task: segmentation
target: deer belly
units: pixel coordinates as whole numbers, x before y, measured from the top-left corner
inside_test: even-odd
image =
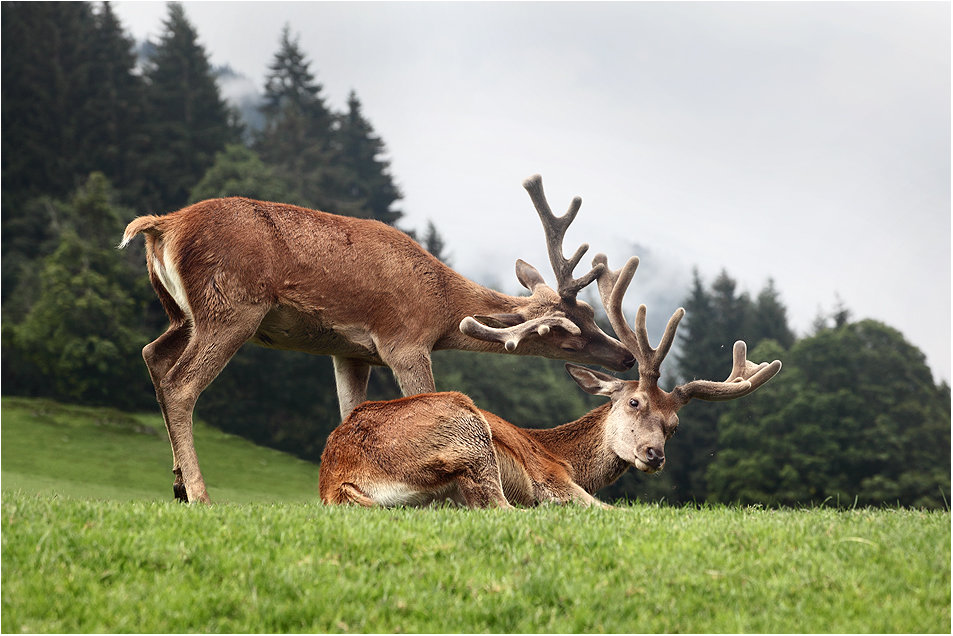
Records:
[[[251,340],[257,344],[271,348],[302,351],[315,354],[332,355],[339,355],[361,359],[373,364],[382,364],[370,335],[362,328],[358,326],[329,324],[323,317],[321,312],[305,313],[288,306],[278,305],[265,316]]]

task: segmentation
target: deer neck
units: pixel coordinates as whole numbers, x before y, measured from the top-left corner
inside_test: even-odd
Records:
[[[620,459],[609,447],[605,439],[605,422],[612,404],[606,403],[588,413],[578,420],[550,429],[522,429],[552,454],[570,464],[573,470],[573,480],[589,493],[594,494],[620,477],[628,467],[627,463]]]
[[[530,304],[530,297],[512,296],[495,291],[460,276],[447,285],[445,298],[447,323],[443,335],[433,348],[438,349],[450,349],[483,352],[499,352],[503,349],[499,343],[483,341],[463,335],[458,328],[460,323],[466,316],[472,316],[517,313]]]

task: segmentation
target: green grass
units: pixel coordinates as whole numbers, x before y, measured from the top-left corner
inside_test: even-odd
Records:
[[[449,509],[367,510],[306,504],[187,506],[170,503],[80,501],[6,492],[3,502],[2,628],[4,632],[459,632],[949,632],[950,623],[950,514],[891,510],[774,511],[721,507],[696,510],[640,505],[611,510],[548,507],[512,512]]]
[[[891,509],[769,510],[731,506],[684,508],[636,504],[609,511],[552,506],[516,511],[476,511],[448,508],[381,510],[325,507],[317,503],[314,467],[206,429],[196,434],[215,505],[209,508],[171,503],[167,444],[163,428],[153,435],[135,428],[156,425],[155,419],[28,400],[3,400],[2,621],[2,632],[890,632],[949,633],[950,629],[950,512]],[[298,474],[296,487],[283,482]]]
[[[3,397],[2,402],[2,489],[73,497],[118,500],[166,501],[172,498],[171,446],[158,408],[151,414],[130,414],[110,409],[66,405],[47,400]],[[196,421],[194,436],[204,478],[213,501],[240,503],[300,502],[313,501],[317,498],[318,466],[277,451],[257,446],[241,438],[227,434]]]

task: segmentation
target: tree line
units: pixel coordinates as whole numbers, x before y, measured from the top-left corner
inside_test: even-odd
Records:
[[[181,5],[169,3],[161,34],[143,61],[108,3],[9,3],[2,3],[2,369],[4,392],[142,410],[155,409],[154,393],[138,351],[165,329],[166,320],[146,277],[141,241],[121,252],[114,249],[125,224],[140,213],[163,213],[206,198],[233,195],[280,201],[399,225],[401,193],[390,172],[385,144],[365,115],[356,92],[350,92],[344,112],[330,110],[312,66],[288,27],[280,34],[263,88],[255,125],[222,98],[208,56]],[[725,271],[708,283],[698,271],[684,301],[687,312],[664,382],[669,386],[696,378],[722,379],[730,368],[732,342],[744,338],[753,360],[782,359],[785,368],[767,387],[744,399],[725,403],[693,403],[682,411],[679,432],[667,447],[667,469],[655,477],[631,471],[601,495],[683,503],[713,501],[782,505],[880,503],[935,507],[948,506],[950,490],[950,388],[934,383],[923,354],[893,328],[872,320],[853,320],[845,307],[817,320],[811,333],[798,337],[791,328],[781,296],[770,281],[753,298]],[[198,416],[223,429],[315,461],[339,418],[331,359],[246,345],[198,401]],[[540,358],[436,351],[433,361],[438,390],[463,390],[480,405],[522,426],[546,427],[573,420],[601,401],[576,389],[559,362]],[[398,396],[391,373],[374,370],[369,388],[372,399]],[[445,258],[443,240],[431,223],[418,240],[440,258]]]

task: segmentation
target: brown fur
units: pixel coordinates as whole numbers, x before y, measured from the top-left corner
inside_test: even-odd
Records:
[[[433,348],[505,352],[501,344],[465,336],[458,328],[464,316],[518,313],[525,321],[552,314],[564,316],[580,328],[579,335],[560,329],[526,339],[514,353],[568,359],[622,369],[632,365],[631,354],[597,327],[587,304],[563,298],[546,285],[536,284],[530,297],[515,297],[497,293],[465,279],[423,249],[407,235],[378,221],[338,216],[290,205],[237,198],[206,200],[167,215],[138,217],[127,226],[121,246],[143,232],[151,282],[171,322],[167,331],[143,350],[173,447],[174,490],[178,499],[209,501],[192,442],[192,410],[196,399],[245,341],[265,346],[333,356],[342,418],[365,398],[370,365],[389,365],[406,396],[435,390],[429,357]]]

